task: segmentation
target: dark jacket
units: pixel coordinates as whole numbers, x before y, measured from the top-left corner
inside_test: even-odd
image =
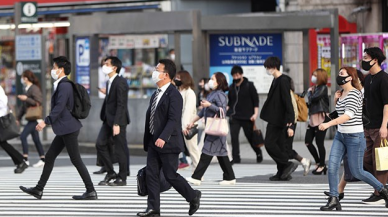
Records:
[[[279,127],[286,127],[286,123],[294,123],[295,116],[290,93],[290,84],[291,80],[289,76],[283,74],[276,79],[274,78],[269,91],[268,96],[263,106],[260,114],[260,118],[269,123],[275,125]]]
[[[17,118],[20,121],[23,116],[26,112],[29,107],[37,106],[37,102],[38,103],[41,105],[42,105],[42,93],[39,87],[33,84],[30,87],[25,94],[27,96],[27,100],[23,102],[23,104],[20,110],[19,111]]]
[[[244,77],[242,83],[238,86],[234,83],[229,87],[228,100],[228,106],[229,108],[227,112],[227,116],[236,119],[245,120],[249,120],[254,113],[254,108],[259,106],[259,100],[256,88],[255,88],[254,84]]]
[[[326,85],[318,85],[317,87],[316,85],[314,92],[310,91],[307,93],[309,112],[309,116],[315,114],[323,112],[325,113],[329,113],[329,103],[328,90]]]
[[[130,119],[128,109],[128,92],[129,90],[126,79],[123,78],[117,75],[112,82],[110,89],[105,98],[101,111],[100,115],[100,119],[105,122],[111,127],[116,124],[120,126],[124,126],[130,124]]]
[[[181,126],[181,122],[183,103],[183,99],[179,91],[175,87],[174,85],[170,84],[170,85],[163,94],[157,105],[154,116],[154,136],[150,132],[150,125],[149,127],[150,118],[151,106],[155,96],[155,92],[150,100],[150,104],[146,113],[145,130],[144,134],[143,147],[146,152],[149,148],[153,148],[155,150],[160,153],[179,153],[184,151],[184,143]],[[156,147],[154,142],[159,138],[165,141],[165,144],[163,148]]]
[[[69,81],[67,77],[65,77],[59,82],[57,87],[52,96],[51,101],[51,111],[49,115],[44,120],[47,125],[52,125],[53,132],[57,135],[64,135],[78,131],[82,126],[81,122],[70,114],[70,110],[74,107],[73,88],[72,84],[66,81]]]

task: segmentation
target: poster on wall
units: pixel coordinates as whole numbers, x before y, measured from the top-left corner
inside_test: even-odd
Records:
[[[90,39],[87,37],[79,37],[77,38],[76,39],[76,82],[82,85],[87,89],[88,93],[90,93]]]
[[[274,33],[270,34],[212,34],[209,36],[210,42],[210,76],[217,72],[223,72],[225,75],[230,86],[232,79],[230,72],[233,65],[239,65],[243,68],[244,76],[254,83],[258,93],[268,93],[273,77],[267,74],[264,65],[266,58],[273,56],[278,56],[282,61],[282,34],[278,33]]]
[[[330,35],[328,34],[322,34],[317,36],[318,54],[318,68],[321,68],[327,71],[328,75],[328,85],[332,84],[331,83],[331,46]]]

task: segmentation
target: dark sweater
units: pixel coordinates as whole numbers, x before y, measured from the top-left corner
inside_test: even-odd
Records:
[[[227,112],[227,116],[236,119],[245,120],[249,120],[254,113],[254,108],[259,106],[259,100],[258,96],[257,91],[253,83],[253,82],[248,81],[248,79],[244,77],[244,79],[238,87],[234,82],[229,88],[228,99],[228,105],[229,109]]]
[[[286,123],[294,123],[295,116],[292,104],[290,92],[290,84],[291,78],[286,75],[282,75],[277,78],[273,79],[267,98],[263,106],[261,111],[260,118],[269,123],[275,125],[279,127],[286,127]]]

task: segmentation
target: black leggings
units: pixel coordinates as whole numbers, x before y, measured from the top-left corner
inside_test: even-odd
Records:
[[[324,166],[325,164],[326,151],[324,146],[324,142],[326,133],[327,130],[322,131],[318,129],[318,126],[314,127],[312,127],[309,125],[306,131],[305,139],[305,143],[308,149],[314,158],[315,162],[320,166]],[[313,141],[315,137],[315,139],[319,153],[319,157],[316,149],[313,145]]]

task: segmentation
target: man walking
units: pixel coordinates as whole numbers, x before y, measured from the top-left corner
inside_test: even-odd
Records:
[[[129,89],[126,80],[118,75],[117,72],[120,72],[122,65],[121,61],[116,57],[111,56],[106,58],[105,63],[102,69],[103,73],[109,77],[106,89],[106,96],[101,110],[100,117],[103,123],[98,136],[96,144],[96,148],[99,156],[100,156],[107,173],[104,179],[98,185],[122,186],[126,186],[126,181],[128,169],[128,160],[126,136],[126,128],[130,121],[127,105],[128,99],[128,91]],[[119,165],[119,172],[117,175],[114,169],[110,154],[108,145],[110,145],[109,140],[112,136],[115,146],[115,150]],[[112,183],[108,182],[113,179],[117,179]]]
[[[144,139],[144,150],[148,152],[147,157],[147,164],[146,171],[147,177],[146,182],[148,190],[148,194],[147,207],[145,211],[137,213],[138,216],[160,216],[160,181],[159,177],[160,171],[162,168],[166,181],[172,185],[174,189],[180,193],[190,204],[189,215],[193,215],[199,208],[200,204],[201,192],[197,190],[193,190],[186,180],[176,172],[176,165],[178,161],[178,154],[184,151],[184,143],[181,126],[181,121],[183,102],[182,96],[176,88],[171,84],[171,80],[175,77],[176,71],[176,67],[172,60],[166,59],[162,59],[156,67],[152,75],[152,79],[156,84],[158,88],[151,98],[149,107],[146,113],[146,117]]]
[[[289,161],[286,147],[285,146],[285,141],[287,134],[287,129],[292,126],[295,116],[291,99],[290,91],[291,87],[290,85],[291,81],[290,77],[284,75],[279,71],[281,63],[279,57],[270,57],[265,60],[264,66],[267,70],[267,74],[274,77],[266,100],[261,111],[260,118],[268,122],[265,139],[265,146],[268,153],[277,164],[277,174],[269,178],[272,181],[278,181],[282,180],[286,181],[291,179],[290,175],[294,172],[298,165]]]

